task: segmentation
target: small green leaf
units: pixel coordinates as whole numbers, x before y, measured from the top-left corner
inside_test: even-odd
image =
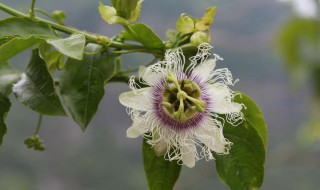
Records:
[[[28,37],[16,37],[7,42],[0,46],[0,62],[3,61],[5,61],[9,59],[19,53],[35,45],[36,44],[43,42],[44,40],[30,36]]]
[[[40,55],[45,62],[46,62],[48,69],[50,73],[54,73],[56,70],[57,69],[62,69],[64,66],[63,55],[58,51],[53,49],[51,45],[46,43],[43,43],[39,45],[39,51]]]
[[[22,76],[20,81],[13,86],[13,90],[18,100],[26,106],[37,112],[41,114],[52,115],[57,115],[64,116],[66,115],[63,108],[58,96],[55,92],[54,84],[49,72],[48,72],[46,64],[43,59],[39,55],[39,51],[40,50],[36,49],[32,51],[32,55],[31,60],[26,69],[24,74]]]
[[[2,144],[4,135],[6,134],[7,130],[6,125],[4,121],[5,118],[9,110],[10,110],[11,104],[7,96],[0,92],[0,145]]]
[[[83,131],[84,131],[96,112],[99,104],[104,95],[104,86],[105,82],[109,80],[114,74],[115,70],[115,63],[119,57],[111,55],[107,56],[96,53],[100,50],[101,46],[90,44],[86,46],[85,51],[91,54],[89,54],[84,56],[83,60],[79,61],[78,60],[70,59],[67,62],[63,72],[60,77],[60,88],[62,97],[65,104],[71,113],[73,118],[80,126]]]
[[[155,152],[153,148],[147,143],[145,139],[143,141],[143,149],[144,167],[147,179],[149,190],[169,190],[173,189],[173,187],[179,176],[181,169],[181,165],[177,164],[177,162],[175,161],[171,161],[165,160],[163,156],[158,157]]]
[[[11,67],[7,62],[0,62],[0,93],[4,94],[5,95],[9,95],[9,92],[10,94],[12,88],[12,84],[16,82],[20,77],[20,73],[16,70]]]
[[[162,49],[164,46],[164,44],[160,37],[148,26],[143,23],[138,23],[130,26],[134,33],[139,37],[139,41],[145,46],[149,48]],[[121,37],[125,39],[126,40],[136,41],[137,40],[126,31],[123,31],[121,35]]]
[[[8,18],[0,21],[0,38],[7,36],[13,36],[28,37],[33,36],[37,38],[43,39],[47,39],[56,38],[58,37],[56,33],[50,28],[50,26],[44,23],[30,19],[31,18],[22,17],[24,18],[18,17],[14,17],[12,18]]]
[[[215,154],[217,171],[220,178],[224,183],[228,185],[231,190],[241,190],[245,189],[252,190],[258,189],[262,185],[264,174],[266,150],[266,126],[262,115],[259,109],[253,101],[247,95],[242,95],[242,98],[235,98],[237,102],[245,104],[247,109],[243,111],[246,120],[241,124],[237,126],[233,126],[226,122],[223,130],[224,136],[233,144],[228,155],[219,155]]]
[[[85,43],[85,36],[82,34],[74,34],[69,37],[64,39],[48,39],[47,42],[48,43],[54,46],[58,51],[67,56],[78,60],[82,60]]]

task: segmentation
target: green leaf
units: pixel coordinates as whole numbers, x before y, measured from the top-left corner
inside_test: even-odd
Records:
[[[10,94],[12,88],[12,84],[17,81],[20,77],[20,73],[16,70],[11,67],[7,62],[0,62],[0,93],[2,93],[4,95],[9,95],[9,92]]]
[[[1,46],[6,43],[10,41],[14,38],[16,37],[14,36],[7,36],[9,37],[4,37],[0,38],[0,46]]]
[[[234,100],[236,102],[244,104],[247,108],[242,110],[245,116],[246,122],[250,123],[256,130],[260,136],[263,142],[265,147],[267,146],[267,126],[264,120],[263,115],[260,109],[254,101],[248,96],[243,93],[241,93],[241,96],[236,96]]]
[[[58,38],[57,34],[46,24],[27,18],[19,18],[15,17],[6,19],[0,21],[0,62],[5,61],[17,54],[37,44],[42,42],[46,39],[53,39]]]
[[[246,120],[241,124],[237,126],[233,126],[226,122],[223,130],[224,136],[233,144],[228,155],[219,155],[215,154],[217,171],[220,178],[224,183],[228,185],[231,190],[241,190],[245,189],[252,190],[257,189],[262,185],[264,174],[266,150],[266,126],[264,120],[260,111],[254,102],[246,95],[242,95],[242,98],[236,98],[236,101],[240,103],[244,103],[247,109],[243,111]]]
[[[7,36],[13,36],[28,37],[33,36],[41,39],[45,39],[56,38],[58,37],[56,33],[50,28],[50,26],[44,23],[30,19],[31,18],[22,17],[24,18],[18,17],[14,17],[12,18],[8,18],[0,21],[0,38]]]
[[[0,92],[0,145],[2,144],[4,135],[6,134],[7,130],[6,125],[4,121],[5,118],[11,106],[11,104],[9,100],[4,94]]]
[[[26,106],[37,112],[41,114],[65,116],[66,115],[58,96],[55,91],[54,83],[47,69],[46,63],[44,61],[39,55],[39,51],[40,50],[36,49],[32,51],[32,55],[31,60],[26,69],[24,74],[22,76],[20,81],[13,86],[13,90],[18,100]]]
[[[47,42],[48,43],[54,46],[58,51],[67,56],[78,60],[82,60],[83,56],[84,49],[85,43],[85,36],[82,34],[74,34],[69,37],[64,39],[48,39]]]
[[[63,72],[60,77],[60,88],[62,97],[65,104],[71,113],[73,118],[80,126],[83,131],[84,131],[96,112],[99,104],[104,95],[104,86],[105,82],[109,80],[114,74],[115,70],[115,63],[119,57],[111,55],[107,56],[99,54],[93,54],[100,51],[101,46],[90,44],[86,46],[85,51],[90,54],[84,56],[83,60],[79,61],[78,60],[70,59],[67,62]]]
[[[301,72],[303,67],[310,68],[310,65],[314,64],[318,65],[318,62],[314,62],[313,58],[320,54],[317,51],[317,44],[319,36],[318,29],[318,22],[316,19],[294,18],[283,25],[277,35],[276,41],[276,45],[280,53],[283,57],[286,65],[292,72],[296,72],[297,77],[301,76]]]
[[[138,40],[145,46],[149,48],[161,49],[164,48],[164,44],[160,37],[148,26],[143,23],[139,23],[131,25],[130,26],[132,30],[139,38]],[[121,37],[125,39],[126,40],[136,41],[137,40],[126,31],[123,31],[121,35]]]
[[[164,156],[157,156],[153,148],[146,141],[144,138],[143,143],[143,149],[144,167],[148,184],[149,190],[169,190],[173,189],[173,187],[179,176],[181,169],[181,165],[177,164],[177,162],[175,161],[169,161],[164,159]]]
[[[35,45],[44,41],[44,40],[30,36],[28,37],[16,37],[12,39],[6,43],[0,46],[0,63],[2,60],[2,62],[7,60],[19,53]]]

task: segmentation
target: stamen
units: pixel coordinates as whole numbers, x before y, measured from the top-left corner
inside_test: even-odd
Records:
[[[163,94],[163,99],[162,106],[166,114],[175,120],[180,122],[184,122],[191,118],[198,112],[204,113],[205,109],[207,103],[199,98],[201,98],[201,89],[196,83],[189,79],[180,79],[179,81],[174,73],[170,73],[165,77],[166,83]]]

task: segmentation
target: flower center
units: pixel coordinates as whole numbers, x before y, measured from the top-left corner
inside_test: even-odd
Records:
[[[206,104],[205,101],[201,100],[201,90],[196,83],[189,79],[180,79],[178,80],[176,76],[172,73],[171,73],[165,77],[166,82],[165,89],[163,93],[163,97],[162,106],[165,113],[169,116],[175,120],[180,122],[184,122],[191,118],[198,112],[204,113]]]

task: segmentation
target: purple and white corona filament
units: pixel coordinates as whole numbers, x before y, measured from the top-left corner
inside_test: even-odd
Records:
[[[211,151],[221,154],[227,154],[230,148],[231,142],[224,138],[222,131],[224,121],[217,114],[225,114],[226,121],[234,125],[241,123],[244,118],[241,110],[243,105],[232,101],[236,94],[228,87],[234,83],[231,73],[227,68],[218,69],[214,70],[217,61],[221,59],[218,55],[214,55],[214,59],[207,59],[210,55],[209,51],[212,47],[205,42],[198,47],[198,53],[194,56],[190,58],[190,65],[186,66],[185,57],[180,49],[171,50],[166,52],[164,60],[147,67],[141,68],[139,72],[140,82],[148,86],[141,89],[132,76],[129,85],[132,90],[121,94],[119,98],[121,104],[129,108],[128,111],[132,118],[133,122],[132,126],[127,130],[127,136],[131,138],[137,137],[141,135],[148,139],[148,143],[152,145],[158,155],[164,155],[167,160],[177,160],[189,167],[193,167],[196,161],[202,158],[207,160],[214,159]]]

